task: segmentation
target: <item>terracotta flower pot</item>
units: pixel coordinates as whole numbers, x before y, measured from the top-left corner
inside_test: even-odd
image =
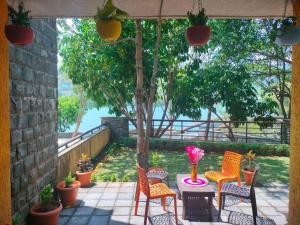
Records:
[[[211,33],[211,29],[210,26],[202,25],[195,25],[188,28],[187,27],[186,34],[186,38],[189,44],[193,46],[201,46],[205,45],[208,41],[210,37]]]
[[[73,181],[73,185],[72,183],[71,187],[65,187],[65,181],[62,181],[58,183],[56,187],[57,187],[58,193],[62,204],[65,208],[73,206],[76,202],[78,191],[78,190],[80,186],[80,182],[78,181]]]
[[[83,187],[89,187],[91,184],[91,176],[94,171],[92,170],[93,171],[83,172],[84,173],[77,171],[76,173],[77,179],[80,183],[82,188]]]
[[[115,41],[120,37],[122,28],[120,20],[112,19],[111,20],[107,20],[99,21],[96,22],[96,27],[97,31],[103,40],[108,41]]]
[[[251,185],[252,178],[254,174],[254,171],[253,170],[243,169],[243,173],[245,181],[245,182],[247,185]]]
[[[5,26],[5,34],[7,38],[12,44],[17,45],[23,46],[28,44],[32,43],[34,35],[33,30],[29,27],[19,25],[15,25],[11,24]]]
[[[59,215],[62,209],[62,205],[58,202],[53,202],[52,205],[52,210],[50,211],[45,212],[41,210],[41,205],[38,203],[33,206],[30,210],[31,222],[30,224],[35,225],[57,225],[58,221]]]

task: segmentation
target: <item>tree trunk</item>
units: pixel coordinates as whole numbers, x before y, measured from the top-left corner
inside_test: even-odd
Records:
[[[212,111],[209,109],[208,108],[207,123],[205,133],[205,141],[208,141],[209,131],[210,127],[211,115]]]
[[[236,141],[231,127],[231,124],[227,125],[227,123],[215,112],[213,112],[218,118],[221,122],[222,121],[226,128],[228,129],[229,135],[228,137],[231,142],[235,142]]]
[[[136,100],[136,108],[137,130],[137,152],[142,152],[145,154],[147,154],[145,147],[145,134],[144,129],[143,98],[143,88],[144,76],[143,72],[142,55],[142,33],[141,20],[137,18],[136,23],[136,73],[137,79],[136,88],[136,92],[135,96]]]
[[[83,117],[86,105],[86,101],[84,95],[83,90],[84,89],[80,88],[80,107],[76,121],[76,126],[74,131],[72,135],[72,137],[73,137],[77,136],[79,128],[81,123],[82,117]]]

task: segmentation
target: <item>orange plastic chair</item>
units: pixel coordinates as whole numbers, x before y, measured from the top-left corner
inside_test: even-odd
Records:
[[[149,204],[151,199],[155,199],[160,198],[164,209],[165,211],[165,207],[166,197],[173,197],[174,201],[174,208],[176,225],[178,225],[177,210],[176,195],[175,191],[171,190],[166,184],[162,183],[158,183],[151,185],[149,183],[146,173],[146,171],[142,168],[138,166],[137,171],[138,169],[138,179],[137,186],[136,199],[135,210],[134,214],[136,217],[137,214],[139,202],[140,194],[140,192],[143,192],[146,196],[146,204],[144,216],[144,225],[148,224],[147,223],[147,220],[149,208]]]
[[[224,152],[224,157],[222,163],[222,170],[221,172],[217,171],[208,171],[204,173],[205,177],[212,181],[217,182],[218,186],[218,204],[220,204],[220,193],[223,183],[227,181],[237,180],[238,182],[239,187],[240,185],[240,169],[241,155],[237,153],[229,151]]]

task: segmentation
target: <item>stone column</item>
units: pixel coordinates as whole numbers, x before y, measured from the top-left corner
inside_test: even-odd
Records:
[[[101,124],[105,124],[106,125],[110,128],[111,134],[111,139],[117,139],[121,137],[128,137],[129,135],[129,121],[127,118],[123,117],[102,117],[101,120]]]
[[[9,58],[8,43],[5,36],[4,32],[4,28],[7,21],[7,4],[6,0],[0,0],[0,78],[0,85],[1,89],[0,100],[0,144],[1,148],[0,153],[0,185],[1,183],[0,194],[1,209],[0,212],[0,224],[11,224],[11,194],[10,171],[10,115],[9,92]]]
[[[290,145],[291,149],[290,156],[290,166],[289,197],[289,206],[288,225],[299,225],[300,221],[300,173],[300,137],[299,139],[300,131],[300,44],[299,42],[293,47],[292,62],[292,95],[291,102],[292,100],[291,123],[291,136]],[[300,15],[300,0],[295,0],[294,4],[294,14],[298,19],[297,23],[300,23],[299,19]]]

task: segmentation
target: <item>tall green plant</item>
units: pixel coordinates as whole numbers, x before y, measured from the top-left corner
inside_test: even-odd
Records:
[[[31,17],[29,16],[30,10],[25,10],[24,6],[24,2],[22,1],[21,0],[18,6],[17,5],[17,10],[12,7],[13,6],[8,6],[9,18],[12,24],[16,25],[20,25],[28,27],[30,26],[30,23]]]

